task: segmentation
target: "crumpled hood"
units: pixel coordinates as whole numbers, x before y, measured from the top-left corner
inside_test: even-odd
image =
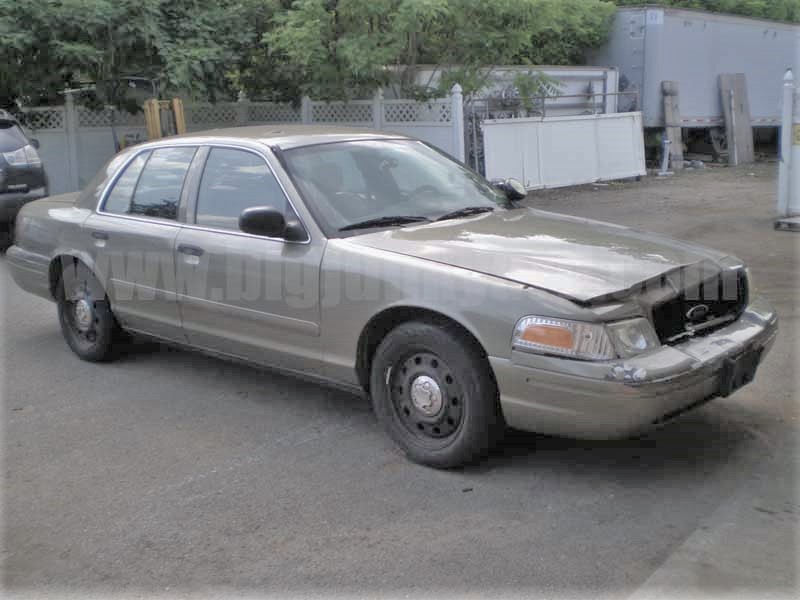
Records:
[[[488,213],[464,219],[457,219],[393,229],[348,238],[348,242],[372,248],[393,252],[463,268],[544,289],[579,302],[588,302],[605,295],[621,292],[666,273],[705,260],[718,261],[726,256],[718,252],[658,235],[611,224],[531,209],[518,209]]]

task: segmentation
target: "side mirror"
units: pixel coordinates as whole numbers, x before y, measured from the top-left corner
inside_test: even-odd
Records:
[[[297,221],[286,221],[283,213],[273,207],[265,206],[246,208],[239,217],[239,227],[242,232],[254,235],[275,238],[283,238],[289,241],[304,241],[307,237],[303,228]]]
[[[35,138],[31,138],[30,140],[29,138],[30,145],[34,147],[33,148],[37,150],[40,148],[40,144],[39,140]]]
[[[523,184],[518,180],[513,178],[503,180],[501,179],[495,179],[491,181],[492,185],[505,193],[508,199],[512,201],[521,200],[527,196],[527,191]]]

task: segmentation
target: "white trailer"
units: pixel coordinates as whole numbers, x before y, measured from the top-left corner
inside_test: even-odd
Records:
[[[626,104],[637,96],[621,97],[620,110],[640,110],[643,114],[643,126],[649,128],[665,127],[662,91],[662,81],[677,81],[679,85],[681,124],[683,128],[705,128],[725,126],[717,77],[724,73],[744,73],[746,77],[752,123],[753,127],[776,127],[780,125],[781,107],[781,80],[786,69],[796,65],[800,48],[800,25],[693,10],[645,6],[629,8],[622,8],[617,11],[609,41],[601,48],[587,53],[589,63],[617,67],[620,73],[620,90],[639,90],[639,105],[633,106]]]

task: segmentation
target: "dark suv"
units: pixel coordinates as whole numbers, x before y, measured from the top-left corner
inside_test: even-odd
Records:
[[[27,202],[47,196],[47,181],[41,160],[37,151],[38,142],[27,138],[16,120],[6,111],[0,109],[0,248],[8,247],[13,238],[14,220],[21,206]]]

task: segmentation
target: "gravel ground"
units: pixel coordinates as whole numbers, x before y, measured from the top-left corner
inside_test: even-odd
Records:
[[[61,340],[53,305],[24,294],[10,282],[4,258],[0,258],[0,293],[4,301],[0,334],[3,404],[3,584],[8,594],[29,597],[48,595],[282,595],[434,596],[629,595],[645,589],[670,566],[670,592],[688,594],[702,583],[706,592],[767,590],[788,595],[795,586],[797,501],[793,494],[796,484],[798,408],[798,234],[773,231],[775,164],[689,172],[667,179],[532,193],[530,205],[649,229],[732,251],[752,265],[759,289],[777,305],[782,321],[780,337],[754,383],[728,399],[712,402],[671,425],[636,439],[617,442],[583,442],[511,432],[505,445],[481,466],[444,473],[407,463],[378,428],[364,400],[347,394],[183,351],[148,344],[118,362],[100,366],[79,362]],[[695,570],[692,580],[674,576],[678,557]],[[729,559],[723,546],[737,547]]]

